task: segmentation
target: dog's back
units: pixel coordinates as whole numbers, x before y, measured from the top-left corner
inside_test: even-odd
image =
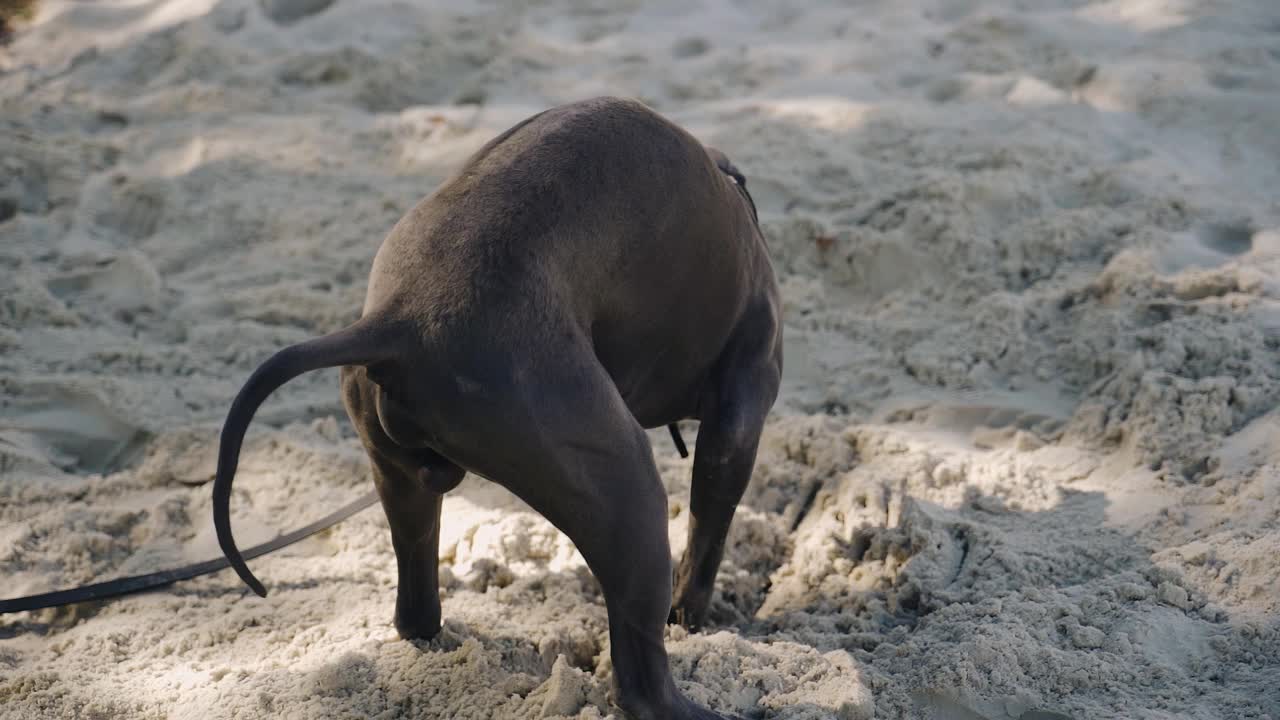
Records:
[[[754,282],[769,266],[748,205],[702,145],[688,133],[636,101],[599,98],[545,111],[490,142],[394,228],[376,257],[365,312],[397,314],[420,327],[435,352],[451,353],[460,364],[470,364],[477,355],[521,348],[501,348],[503,337],[526,337],[531,326],[549,332],[584,332],[634,412],[650,425],[660,413],[681,411],[664,407],[643,408],[644,399],[680,394],[705,373],[755,293],[771,284]],[[465,347],[481,337],[484,346]]]

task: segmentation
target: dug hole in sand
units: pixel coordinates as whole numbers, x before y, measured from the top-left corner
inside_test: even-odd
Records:
[[[373,252],[393,223],[483,142],[536,110],[598,94],[634,95],[730,155],[748,176],[784,289],[787,340],[786,383],[730,537],[707,632],[670,631],[668,645],[680,687],[696,701],[752,719],[1280,718],[1280,125],[1280,9],[1270,0],[1207,3],[1137,0],[782,2],[728,0],[439,3],[336,0],[46,2],[0,57],[0,595],[14,597],[217,557],[208,489],[219,426],[240,383],[277,348],[339,328],[357,317]],[[596,585],[567,539],[496,486],[470,478],[445,501],[442,547],[445,629],[433,643],[400,642],[390,624],[397,571],[383,516],[375,509],[252,565],[272,593],[258,600],[229,571],[117,602],[0,616],[0,718],[610,718],[605,611]],[[369,488],[368,471],[327,370],[289,383],[258,414],[244,451],[231,509],[242,547],[310,522]],[[683,550],[690,465],[658,431],[651,436],[670,495],[672,550]]]

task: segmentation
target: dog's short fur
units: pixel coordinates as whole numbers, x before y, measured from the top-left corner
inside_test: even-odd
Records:
[[[370,457],[400,569],[394,625],[405,638],[431,638],[440,628],[437,567],[441,498],[469,471],[504,485],[567,534],[601,583],[609,615],[612,658],[620,705],[635,718],[716,718],[681,695],[671,679],[662,628],[670,620],[696,629],[704,623],[730,521],[752,472],[760,433],[778,390],[782,363],[780,296],[744,176],[722,155],[636,101],[600,98],[547,110],[513,127],[480,149],[459,172],[411,210],[390,232],[374,261],[362,318],[344,330],[279,351],[254,373],[233,403],[223,432],[214,492],[216,528],[222,548],[241,577],[260,595],[266,592],[246,566],[229,532],[228,500],[243,435],[254,411],[275,388],[304,371],[341,365],[343,401]],[[688,418],[701,420],[693,470],[689,546],[672,578],[665,494],[644,429]]]

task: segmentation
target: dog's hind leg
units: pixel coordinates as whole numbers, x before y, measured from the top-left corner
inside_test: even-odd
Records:
[[[629,716],[638,720],[714,720],[722,717],[695,705],[680,693],[671,676],[663,636],[671,598],[671,564],[667,530],[667,499],[646,433],[627,408],[614,383],[586,347],[575,352],[563,351],[553,362],[539,362],[537,376],[525,375],[508,387],[495,388],[489,396],[502,399],[504,413],[492,408],[476,413],[473,421],[486,423],[487,433],[504,439],[501,444],[474,445],[467,454],[476,459],[477,471],[509,488],[571,539],[602,587],[608,613],[610,645],[618,703]]]
[[[737,506],[751,477],[760,437],[768,412],[776,397],[780,381],[781,359],[777,349],[774,315],[764,310],[744,323],[719,364],[715,379],[700,404],[701,422],[698,433],[692,477],[688,545],[676,572],[674,603],[668,621],[697,631],[705,624],[716,577],[724,552],[727,534]]]
[[[378,419],[371,394],[378,390],[364,375],[364,368],[344,368],[342,374],[344,403],[370,458],[375,484],[389,525],[398,568],[398,581],[394,621],[398,634],[405,639],[432,639],[442,626],[438,578],[438,552],[443,490],[458,485],[465,471],[428,448],[401,448],[386,435]]]

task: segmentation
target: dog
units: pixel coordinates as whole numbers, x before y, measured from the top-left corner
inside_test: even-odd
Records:
[[[602,587],[608,614],[617,705],[637,720],[722,718],[684,698],[673,682],[663,641],[664,623],[676,621],[694,630],[704,625],[730,523],[751,475],[765,419],[777,396],[783,364],[781,306],[774,271],[745,178],[727,158],[636,100],[603,97],[560,106],[529,117],[489,142],[394,226],[375,256],[361,318],[342,330],[280,350],[253,373],[233,402],[222,431],[213,495],[215,525],[221,548],[240,577],[259,595],[266,595],[236,547],[230,528],[229,499],[243,436],[256,409],[274,390],[305,371],[341,366],[341,398],[368,456],[390,530],[399,573],[394,622],[402,638],[432,639],[442,626],[437,571],[442,497],[470,472],[505,486],[571,538]],[[673,576],[667,533],[667,499],[645,430],[684,419],[700,420],[692,476],[688,546]]]

